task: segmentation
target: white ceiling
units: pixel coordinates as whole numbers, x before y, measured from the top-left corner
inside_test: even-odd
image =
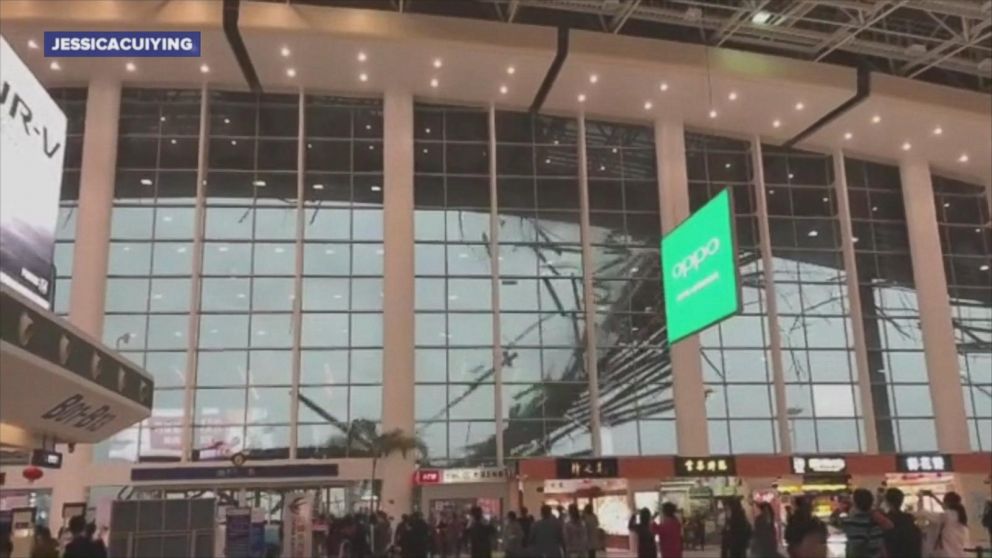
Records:
[[[240,27],[254,67],[266,91],[296,91],[299,87],[329,93],[375,96],[388,89],[409,90],[421,100],[528,109],[554,56],[557,34],[554,29],[480,21],[385,12],[243,2]],[[778,144],[804,129],[856,93],[855,70],[764,55],[652,40],[578,31],[571,34],[570,53],[544,105],[545,111],[645,122],[661,118],[682,120],[689,127],[740,137],[760,136],[763,140]],[[48,85],[83,83],[95,77],[117,78],[133,85],[198,86],[205,81],[214,87],[246,89],[245,81],[221,29],[221,3],[198,0],[149,2],[4,0],[0,18],[0,30],[40,79]],[[860,157],[893,162],[904,156],[924,156],[937,171],[968,180],[992,184],[992,96],[875,74],[873,95],[796,147],[828,151],[840,147]],[[31,38],[40,44],[45,29],[200,29],[203,34],[203,59],[135,58],[135,72],[125,70],[126,58],[59,59],[61,70],[53,72],[40,49],[27,48]],[[209,64],[210,73],[201,73],[200,65]]]

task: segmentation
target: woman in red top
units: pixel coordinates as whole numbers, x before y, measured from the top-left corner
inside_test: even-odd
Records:
[[[662,505],[662,523],[654,525],[654,531],[659,540],[659,546],[662,558],[683,558],[683,549],[682,526],[676,515],[676,507],[672,502],[667,502]]]

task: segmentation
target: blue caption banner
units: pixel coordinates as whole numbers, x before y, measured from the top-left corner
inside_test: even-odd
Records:
[[[197,31],[119,31],[110,32],[96,31],[45,31],[44,36],[45,57],[199,57],[201,53],[201,33]]]

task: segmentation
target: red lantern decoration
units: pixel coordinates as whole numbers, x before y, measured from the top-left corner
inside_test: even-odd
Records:
[[[37,480],[43,477],[43,470],[38,467],[32,465],[25,468],[22,472],[23,477],[32,483]]]

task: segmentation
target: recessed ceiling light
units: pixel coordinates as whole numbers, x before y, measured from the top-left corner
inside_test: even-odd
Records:
[[[662,82],[659,87],[660,91],[664,92],[668,90],[668,85],[666,82]]]
[[[425,132],[426,134],[430,134],[431,133],[431,129],[428,127],[429,128],[425,128]]]
[[[296,72],[295,68],[287,68],[286,73],[288,77],[292,78],[296,76]]]
[[[230,119],[228,118],[224,118],[224,124],[230,124]]]
[[[31,49],[37,49],[38,47],[38,43],[33,39],[29,39],[27,42],[28,47]]]
[[[943,131],[941,127],[939,125],[932,130],[933,135],[942,135]]]
[[[136,65],[132,62],[126,62],[125,67],[126,71],[131,72],[135,72],[136,70]]]
[[[753,14],[751,18],[751,22],[757,25],[763,25],[768,23],[772,17],[772,13],[764,10],[759,10]]]
[[[802,102],[797,102],[795,105],[795,110],[800,111],[804,109],[805,107],[804,103]]]
[[[60,71],[61,67],[58,61],[52,61],[49,66],[51,70],[56,71]]]
[[[176,145],[177,144],[177,140],[174,138],[170,140],[170,142],[172,145]]]
[[[151,186],[153,183],[152,179],[144,178],[140,180],[140,184],[146,186]]]
[[[775,119],[772,124],[774,128],[778,128],[781,126],[781,122],[779,119]]]
[[[646,101],[644,104],[644,108],[645,110],[649,110],[653,108],[653,103],[650,101]]]
[[[508,87],[505,85],[501,85],[499,89],[499,92],[504,95],[508,93]]]
[[[598,75],[596,74],[591,74],[589,77],[589,82],[592,84],[596,84],[598,81]]]
[[[435,58],[433,61],[433,67],[438,69],[442,67],[443,63],[442,59],[440,58]]]
[[[738,98],[738,94],[734,91],[731,91],[728,95],[728,100],[733,101],[734,101]]]
[[[506,70],[507,74],[512,75],[515,73],[515,67],[511,65],[512,66],[508,66]]]
[[[374,185],[370,187],[370,190],[374,192],[380,192],[382,191],[382,187],[378,185]]]
[[[581,93],[577,95],[577,98],[578,102],[582,103],[585,102],[586,98],[586,95]]]
[[[163,122],[165,122],[167,119],[167,117],[163,115],[163,116],[160,117],[160,121]]]
[[[367,56],[365,52],[363,51],[359,51],[357,55],[357,59],[359,62],[363,62],[367,60]]]
[[[732,164],[728,162],[729,163],[725,163],[724,167],[727,169],[730,169],[732,166]]]
[[[210,72],[210,67],[206,64],[201,64],[200,68],[200,72],[204,74],[206,74]]]
[[[989,264],[984,264],[979,267],[980,271],[989,271],[990,267]]]
[[[253,186],[258,187],[264,187],[267,185],[266,181],[262,180],[256,180],[252,182]]]
[[[851,132],[845,132],[843,137],[844,137],[845,140],[849,140],[852,139],[853,135]]]
[[[432,78],[430,81],[430,86],[433,88],[437,88],[439,85],[439,80],[436,78]]]
[[[907,142],[903,142],[902,147],[901,145],[902,150],[907,151],[911,149],[911,147],[912,147],[910,142],[906,141]]]
[[[879,115],[875,115],[871,118],[871,122],[874,124],[876,124],[880,122],[881,120],[881,116]]]
[[[794,173],[790,173],[792,172],[788,173],[788,178],[791,179],[789,180],[794,179]]]
[[[966,163],[969,161],[969,157],[965,152],[958,157],[958,162],[961,163]]]
[[[718,115],[717,111],[715,109],[711,109],[708,114],[710,119],[715,119]]]
[[[943,207],[945,208],[949,208],[951,204],[948,202],[944,202]]]
[[[320,183],[315,183],[317,184],[313,184],[312,188],[315,190],[322,190],[324,189],[324,185]]]
[[[823,202],[829,202],[829,197],[824,196],[822,199]]]
[[[807,234],[808,237],[817,237],[818,235],[818,231],[816,230],[810,230]]]
[[[289,50],[288,46],[282,46],[280,52],[283,57],[289,57],[291,53],[290,48]]]
[[[231,141],[231,145],[234,146],[238,145],[237,144],[237,140],[232,139]]]
[[[368,74],[364,73],[360,73],[359,76],[359,80],[363,82],[367,82],[368,80]]]

